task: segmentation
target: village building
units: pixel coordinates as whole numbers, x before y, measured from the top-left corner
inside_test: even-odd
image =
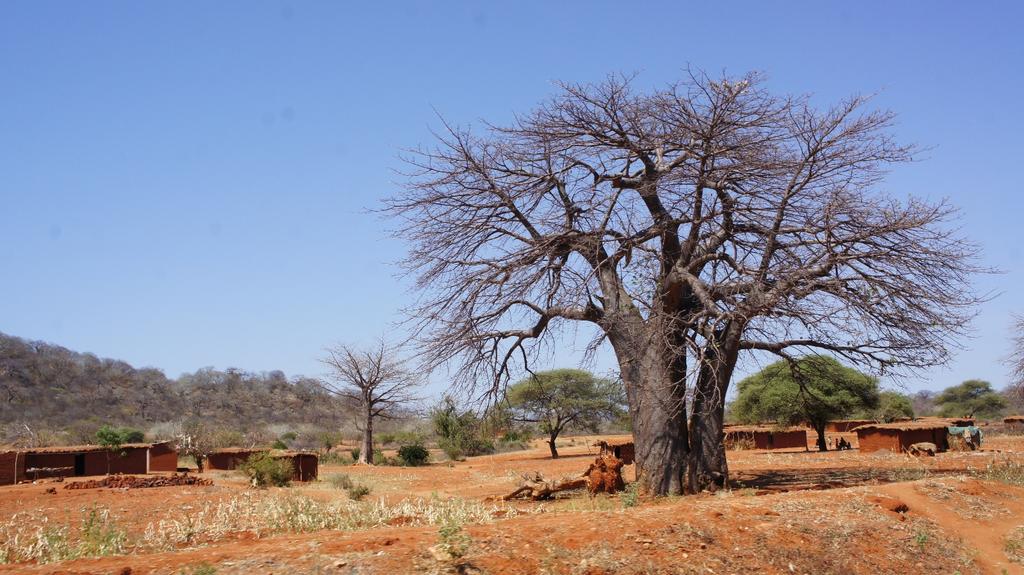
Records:
[[[600,455],[611,455],[620,460],[623,465],[629,465],[634,463],[635,459],[635,451],[634,442],[630,441],[623,441],[613,442],[599,441],[593,445],[600,447]]]
[[[735,426],[726,426],[724,430],[725,438],[725,445],[727,449],[749,448],[770,450],[775,449],[793,449],[797,448],[808,449],[808,443],[807,430],[803,428],[782,428],[770,426],[746,426],[739,425]]]
[[[896,453],[907,452],[910,446],[916,443],[926,442],[935,444],[938,451],[945,451],[949,449],[948,430],[953,423],[947,420],[935,419],[888,423],[874,423],[860,426],[854,430],[857,434],[860,452],[871,452],[883,450],[888,450]]]
[[[177,450],[171,442],[154,443],[133,443],[123,445],[116,449],[95,445],[62,446],[16,449],[0,452],[0,486],[52,477],[74,477],[113,474],[146,474],[154,472],[174,472],[177,467]]]
[[[292,466],[292,480],[302,482],[316,480],[318,475],[318,455],[309,452],[278,450],[271,450],[270,455],[276,459],[286,459],[290,461]],[[215,470],[234,470],[239,468],[251,457],[260,453],[268,452],[268,450],[252,448],[225,448],[216,450],[208,455],[206,459],[206,469]]]
[[[1024,429],[1024,415],[1015,415],[1007,417],[1003,420],[1004,424],[1011,428],[1016,429]]]

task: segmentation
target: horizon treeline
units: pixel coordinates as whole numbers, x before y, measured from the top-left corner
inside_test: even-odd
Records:
[[[343,401],[322,389],[315,378],[286,376],[281,370],[253,373],[238,369],[217,370],[207,367],[172,379],[153,367],[136,368],[124,361],[78,352],[48,342],[34,341],[0,333],[0,424],[3,434],[1,442],[26,433],[63,431],[69,439],[82,441],[92,437],[98,427],[109,424],[148,430],[157,424],[190,420],[204,420],[228,428],[243,430],[276,425],[309,425],[338,429],[346,423],[351,410]]]

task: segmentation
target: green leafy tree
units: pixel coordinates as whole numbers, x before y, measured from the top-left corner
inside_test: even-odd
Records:
[[[858,411],[879,408],[878,379],[843,365],[829,356],[807,356],[792,363],[781,361],[772,364],[739,382],[737,398],[733,404],[731,412],[738,421],[746,423],[776,422],[781,425],[791,425],[806,422],[818,433],[817,443],[819,450],[826,451],[825,428],[830,421],[847,417]]]
[[[120,456],[124,455],[122,448],[124,444],[131,443],[140,442],[144,439],[144,435],[141,431],[129,428],[121,428],[104,425],[97,430],[95,435],[98,445],[106,448],[107,468],[107,473],[110,474],[110,461],[112,453],[116,453]]]
[[[940,406],[939,414],[944,417],[954,417],[981,418],[988,419],[998,417],[1008,405],[1006,399],[992,388],[991,383],[981,380],[967,380],[960,384],[943,390],[934,401]]]
[[[538,373],[511,386],[506,393],[513,420],[537,425],[541,431],[548,436],[548,443],[552,458],[558,458],[556,440],[561,433],[569,428],[596,432],[602,422],[616,419],[622,415],[625,398],[621,383],[614,380],[598,378],[586,371],[575,369],[557,369]]]
[[[896,421],[903,418],[914,418],[915,414],[911,400],[907,395],[894,391],[888,390],[880,392],[878,408],[869,412],[869,418],[877,421],[890,422]]]
[[[856,419],[865,419],[888,423],[907,418],[911,419],[915,417],[914,399],[907,395],[893,390],[880,391],[878,407],[861,410],[854,413],[852,417]]]
[[[492,441],[484,436],[485,430],[489,427],[484,420],[470,410],[461,410],[451,396],[445,396],[438,405],[431,410],[431,418],[438,441],[439,446],[451,460],[458,460],[464,457],[489,453],[493,453],[495,449]]]

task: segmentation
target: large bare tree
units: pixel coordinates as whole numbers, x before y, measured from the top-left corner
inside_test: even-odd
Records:
[[[566,326],[583,322],[595,327],[591,350],[607,341],[617,358],[632,414],[640,484],[652,494],[695,492],[723,484],[728,473],[722,441],[724,398],[741,353],[767,353],[791,359],[795,354],[824,353],[878,369],[914,369],[943,363],[979,301],[970,288],[976,249],[957,234],[953,207],[920,199],[895,199],[878,190],[887,165],[911,160],[912,150],[890,139],[891,113],[864,110],[865,98],[855,97],[821,112],[803,98],[768,94],[759,75],[718,79],[691,71],[683,82],[646,93],[634,92],[629,78],[613,77],[598,85],[564,85],[561,94],[505,126],[488,126],[481,134],[447,124],[436,145],[413,152],[407,189],[388,201],[388,211],[404,223],[397,235],[410,244],[406,265],[423,294],[410,311],[422,349],[435,365],[456,364],[459,381],[501,391],[514,374],[530,367]]]
[[[327,356],[321,360],[329,369],[329,374],[323,384],[324,389],[353,403],[358,409],[356,420],[357,427],[362,433],[362,442],[358,463],[373,464],[373,431],[375,420],[396,417],[418,399],[415,392],[420,380],[408,369],[400,354],[400,349],[381,340],[367,350],[343,344],[327,349]]]
[[[1011,371],[1011,381],[1010,390],[1018,402],[1024,401],[1024,315],[1014,317],[1012,329],[1012,350],[1008,360]]]

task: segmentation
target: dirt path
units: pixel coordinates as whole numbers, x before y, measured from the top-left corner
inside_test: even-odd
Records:
[[[1009,513],[988,519],[966,518],[957,512],[954,501],[944,501],[922,492],[922,482],[892,484],[881,487],[879,491],[902,501],[908,505],[910,512],[927,518],[955,533],[963,539],[964,545],[977,551],[974,557],[975,564],[987,575],[1024,574],[1024,566],[1010,562],[1003,549],[1004,537],[1012,530],[1024,524],[1024,507],[1015,496],[1006,499],[1005,508]],[[998,489],[970,480],[963,486],[974,491],[979,490],[998,493]]]

